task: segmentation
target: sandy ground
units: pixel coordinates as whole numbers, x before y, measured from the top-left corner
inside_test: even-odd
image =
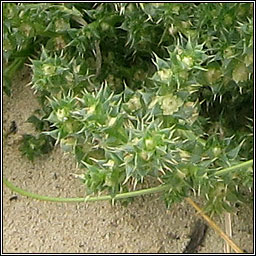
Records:
[[[52,203],[33,200],[18,195],[17,200],[9,200],[14,193],[4,186],[3,191],[3,253],[10,253],[181,253],[189,241],[189,236],[193,223],[198,219],[193,208],[185,203],[175,205],[168,211],[160,195],[151,195],[138,198],[127,207],[119,205],[113,206],[108,202],[86,203]],[[18,133],[9,137],[3,144],[3,173],[13,183],[29,191],[45,195],[68,197],[83,196],[83,187],[80,181],[70,178],[70,173],[79,173],[74,160],[71,155],[64,155],[57,146],[51,154],[42,157],[33,163],[22,157],[18,149],[17,138],[24,133],[30,133],[34,130],[29,124],[25,122],[38,106],[37,100],[31,89],[25,85],[30,79],[28,70],[24,69],[15,79],[13,100],[4,95],[4,107],[3,123],[4,129],[8,128],[12,120],[16,121],[18,128]],[[241,208],[232,217],[233,240],[243,249],[250,253],[253,253],[253,209]],[[204,243],[199,252],[204,253],[223,253],[224,244],[222,239],[209,227]],[[223,228],[223,215],[214,220]]]

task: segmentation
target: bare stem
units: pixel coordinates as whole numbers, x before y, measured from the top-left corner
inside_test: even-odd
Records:
[[[3,178],[3,183],[9,188],[13,191],[18,193],[24,196],[27,196],[31,198],[45,201],[60,202],[89,202],[107,200],[114,200],[121,199],[138,196],[144,195],[146,194],[157,193],[169,190],[172,186],[168,184],[146,189],[118,194],[114,196],[109,195],[99,196],[94,197],[88,196],[84,198],[67,198],[55,197],[45,196],[34,193],[29,192],[17,187],[9,181],[4,177]],[[229,171],[234,170],[241,168],[248,167],[253,164],[253,160],[250,160],[245,162],[216,172],[216,175],[219,175],[225,173]]]
[[[225,173],[229,172],[242,168],[249,167],[253,164],[253,160],[249,160],[245,162],[243,162],[241,163],[227,168],[220,170],[214,173],[214,175],[218,176],[221,175],[225,174]]]
[[[22,189],[14,185],[4,177],[3,178],[3,183],[9,188],[13,191],[19,193],[20,195],[27,196],[31,198],[45,201],[58,202],[91,202],[95,201],[112,200],[123,199],[131,197],[139,196],[147,194],[156,193],[162,192],[167,190],[170,189],[170,185],[159,185],[161,186],[145,189],[141,189],[143,190],[129,192],[118,194],[114,196],[109,195],[99,196],[93,197],[89,196],[82,198],[67,198],[55,197],[45,196],[34,193],[29,192]]]

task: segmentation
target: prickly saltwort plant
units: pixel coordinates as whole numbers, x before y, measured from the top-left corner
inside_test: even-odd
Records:
[[[163,184],[168,184],[169,190],[163,195],[168,206],[190,195],[204,196],[207,202],[206,209],[212,212],[230,211],[235,203],[246,200],[241,191],[252,188],[252,168],[243,168],[233,171],[232,167],[252,158],[253,33],[252,14],[252,5],[248,3],[199,3],[195,4],[173,3],[110,3],[22,4],[4,3],[4,56],[6,63],[10,63],[5,72],[6,84],[6,91],[10,92],[10,84],[8,80],[16,69],[18,64],[23,63],[29,56],[33,73],[31,85],[43,98],[43,107],[47,107],[48,111],[46,121],[51,123],[51,129],[42,133],[52,136],[65,152],[73,153],[79,165],[84,171],[82,178],[88,194],[96,193],[106,190],[113,196],[121,192],[136,189],[138,183],[142,183],[149,178]],[[223,172],[220,168],[232,168]]]

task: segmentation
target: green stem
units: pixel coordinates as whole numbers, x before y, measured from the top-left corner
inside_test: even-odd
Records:
[[[90,197],[90,196],[83,198],[69,198],[53,197],[45,196],[34,193],[29,192],[17,187],[10,182],[4,177],[3,178],[3,183],[9,188],[13,191],[19,193],[20,195],[27,196],[31,198],[45,201],[58,202],[89,202],[107,200],[111,200],[122,199],[132,197],[139,196],[147,194],[162,192],[167,190],[170,189],[170,185],[160,185],[160,186],[147,189],[143,189],[138,191],[134,191],[125,193],[118,194],[115,196],[108,195],[95,197]]]
[[[253,163],[253,162],[252,158],[251,160],[249,160],[245,162],[238,164],[234,166],[229,167],[218,171],[213,174],[218,176],[221,175],[222,175],[228,172],[229,172],[242,168],[250,167]]]
[[[93,197],[88,196],[84,198],[69,198],[53,197],[45,196],[34,193],[29,192],[17,187],[10,182],[4,177],[3,178],[3,183],[9,188],[13,191],[19,193],[20,195],[27,196],[31,198],[45,201],[58,202],[89,202],[107,200],[114,200],[127,198],[132,197],[139,196],[147,194],[163,192],[169,190],[172,186],[168,184],[146,189],[118,194],[114,196],[108,195],[103,196]],[[221,175],[227,172],[233,171],[234,170],[251,166],[253,164],[253,160],[249,160],[240,164],[230,167],[224,169],[216,172],[215,175]]]

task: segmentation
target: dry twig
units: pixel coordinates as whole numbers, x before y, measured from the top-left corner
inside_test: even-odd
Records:
[[[222,230],[215,222],[211,220],[211,218],[204,214],[201,208],[190,198],[186,198],[186,200],[189,204],[193,206],[201,216],[209,225],[209,226],[213,228],[220,237],[225,240],[225,242],[229,244],[232,249],[237,253],[244,253],[244,251],[236,245],[228,235],[224,232]]]

